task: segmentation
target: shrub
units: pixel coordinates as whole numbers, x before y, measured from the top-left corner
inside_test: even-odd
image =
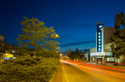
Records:
[[[18,58],[13,60],[9,60],[4,62],[0,64],[0,82],[19,82],[19,81],[23,82],[21,81],[26,82],[48,82],[51,78],[53,74],[56,70],[59,64],[59,60],[54,58],[39,58],[41,57],[35,58],[31,58],[31,57],[29,58]]]

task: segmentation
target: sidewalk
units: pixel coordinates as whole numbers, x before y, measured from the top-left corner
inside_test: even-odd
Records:
[[[125,70],[125,66],[118,65],[118,66],[111,64],[104,65],[102,64],[98,64],[94,62],[88,62],[85,64],[90,64],[103,66],[105,67],[109,67],[119,69]]]
[[[119,69],[125,70],[125,66],[119,66],[121,65],[116,66],[114,65],[102,65],[102,66],[114,68]]]
[[[70,61],[77,62],[89,64],[102,66],[111,68],[120,69],[125,71],[125,64],[124,66],[120,65],[116,66],[118,65],[110,64],[111,63],[107,64],[103,65],[105,64],[98,64],[95,62],[89,62],[79,61],[67,60]]]

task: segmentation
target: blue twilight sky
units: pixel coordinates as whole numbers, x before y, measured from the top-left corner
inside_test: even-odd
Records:
[[[47,27],[53,26],[56,32],[60,37],[60,38],[56,40],[59,41],[61,45],[60,46],[60,51],[66,52],[69,48],[72,50],[76,50],[77,47],[80,50],[89,49],[95,47],[96,37],[96,29],[97,21],[99,21],[105,25],[103,26],[113,27],[114,25],[115,14],[118,13],[119,13],[123,10],[124,13],[125,11],[125,0],[1,0],[0,3],[0,34],[4,35],[5,37],[5,41],[12,43],[10,44],[15,44],[17,43],[16,38],[17,38],[17,34],[21,34],[21,32],[22,32],[20,23],[23,19],[23,17],[34,18],[38,18],[39,20],[44,22]]]

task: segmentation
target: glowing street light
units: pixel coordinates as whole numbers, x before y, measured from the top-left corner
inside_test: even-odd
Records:
[[[54,41],[55,43],[55,39],[60,37],[59,36],[58,34],[53,34],[50,36],[54,37]]]
[[[59,36],[57,33],[56,35],[57,39]]]
[[[7,61],[7,54],[8,56],[7,52],[5,58]]]
[[[60,57],[62,57],[62,54],[60,52]]]
[[[55,38],[59,38],[59,35],[57,34],[53,34],[51,35]]]

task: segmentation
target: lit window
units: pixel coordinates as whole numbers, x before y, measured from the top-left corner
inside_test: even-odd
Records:
[[[101,45],[98,46],[101,47]]]
[[[100,52],[100,47],[99,50]]]
[[[97,42],[100,44],[102,42]]]
[[[112,58],[112,61],[114,61],[114,58]]]
[[[97,33],[100,35],[100,32]]]
[[[99,24],[99,28],[102,28],[104,26],[100,25]]]
[[[100,39],[100,36],[99,37]]]
[[[107,58],[107,61],[114,61],[114,58]]]
[[[107,61],[109,61],[109,58],[107,58]]]
[[[101,41],[101,39],[98,39],[98,41]]]

